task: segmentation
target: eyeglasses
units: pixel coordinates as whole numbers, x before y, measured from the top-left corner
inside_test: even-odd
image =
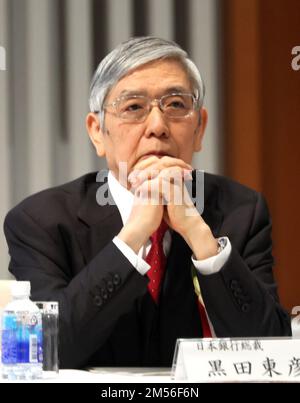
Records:
[[[173,93],[162,96],[160,99],[150,99],[149,97],[141,95],[134,95],[122,96],[114,101],[110,104],[104,105],[104,110],[109,111],[109,108],[113,108],[117,117],[129,122],[141,122],[148,116],[153,106],[158,106],[167,118],[174,119],[186,118],[191,115],[196,108],[197,100],[194,95],[187,93]]]

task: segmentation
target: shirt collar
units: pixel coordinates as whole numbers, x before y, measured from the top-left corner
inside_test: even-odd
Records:
[[[109,171],[108,176],[108,185],[112,196],[120,213],[122,219],[123,225],[127,222],[131,212],[134,200],[134,195],[128,190],[123,186],[120,183],[115,177],[111,171]]]

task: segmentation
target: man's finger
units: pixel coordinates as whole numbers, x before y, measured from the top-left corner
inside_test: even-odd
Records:
[[[157,169],[153,169],[153,167],[149,167],[141,171],[136,171],[130,175],[128,179],[131,183],[133,188],[138,186],[145,181],[148,181],[157,177],[169,179],[169,180],[174,182],[175,178],[178,180],[191,180],[192,178],[191,170],[176,166],[171,167],[162,169],[162,170]]]
[[[149,156],[149,158],[147,158],[137,163],[134,168],[134,171],[139,170],[143,170],[153,165],[153,168],[162,170],[162,169],[173,166],[180,166],[187,169],[192,169],[192,166],[184,161],[180,159],[172,157],[166,156],[161,157],[153,156]]]

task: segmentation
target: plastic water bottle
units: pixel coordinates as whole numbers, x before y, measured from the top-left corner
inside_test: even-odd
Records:
[[[29,299],[30,293],[30,282],[16,282],[12,283],[11,290],[13,300],[4,308],[2,316],[2,378],[10,380],[29,380],[42,378],[42,363],[43,359],[42,354],[42,316],[40,311],[36,305]]]

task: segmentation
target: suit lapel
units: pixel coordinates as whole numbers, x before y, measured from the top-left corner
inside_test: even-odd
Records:
[[[219,188],[215,182],[214,177],[208,174],[204,174],[204,210],[202,214],[202,218],[210,228],[215,238],[220,237],[219,233],[223,220],[223,215],[220,208],[219,203],[220,197],[219,192]]]
[[[100,250],[104,248],[122,228],[122,219],[108,188],[107,179],[107,171],[101,171],[97,176],[94,182],[87,185],[85,197],[77,213],[77,217],[79,221],[79,228],[76,232],[76,236],[83,256],[85,264],[86,264],[95,257]],[[101,202],[104,205],[99,205],[99,195],[102,195]],[[102,199],[104,194],[106,196],[106,200]]]

